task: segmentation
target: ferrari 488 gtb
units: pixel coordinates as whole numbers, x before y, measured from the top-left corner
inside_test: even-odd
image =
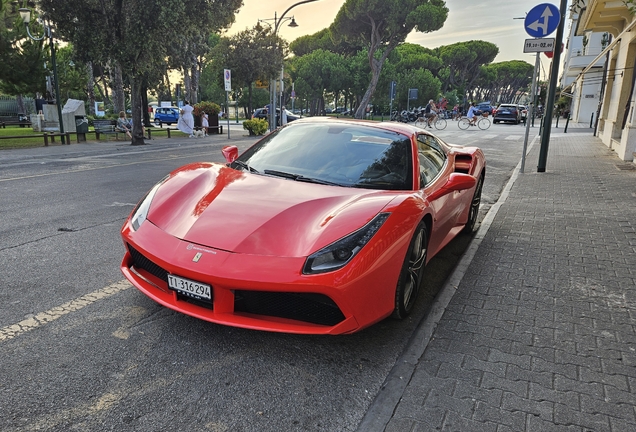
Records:
[[[227,163],[193,163],[175,170],[154,186],[136,207],[122,229],[126,252],[121,267],[125,276],[146,295],[166,307],[214,323],[253,329],[293,333],[338,334],[355,332],[389,316],[403,318],[412,311],[428,260],[460,232],[471,232],[476,224],[485,172],[485,159],[480,148],[449,145],[422,129],[404,124],[318,118],[298,120],[264,137],[239,156],[235,145],[222,149]]]

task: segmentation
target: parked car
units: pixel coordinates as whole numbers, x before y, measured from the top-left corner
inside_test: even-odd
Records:
[[[500,104],[493,115],[493,123],[506,122],[511,122],[515,124],[519,124],[521,120],[521,111],[518,104]]]
[[[475,229],[485,174],[485,157],[479,148],[471,146],[450,146],[421,128],[404,124],[316,117],[298,120],[261,139],[239,156],[237,145],[221,149],[227,163],[196,162],[177,169],[156,184],[134,209],[121,231],[126,251],[120,268],[128,280],[149,298],[173,310],[214,323],[257,330],[312,334],[343,334],[356,332],[389,316],[404,318],[413,310],[421,284],[425,281],[425,264],[455,236]]]
[[[525,123],[525,122],[527,118],[528,111],[527,106],[523,105],[519,105],[518,104],[521,115],[521,121]]]
[[[478,104],[477,104],[475,108],[482,114],[486,112],[490,115],[492,115],[494,108],[491,104],[490,102],[482,102]]]
[[[177,124],[179,117],[180,109],[177,107],[159,107],[155,109],[154,118],[154,123],[165,123],[169,125],[173,123]]]
[[[252,116],[252,119],[256,118],[268,120],[269,118],[268,111],[268,107],[260,108],[255,110]],[[288,123],[299,119],[301,117],[298,115],[293,113],[286,109],[285,112],[287,116],[287,121]],[[280,125],[280,109],[276,107],[277,117],[277,125]]]

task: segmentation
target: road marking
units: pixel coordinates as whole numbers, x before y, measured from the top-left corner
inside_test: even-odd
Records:
[[[81,173],[89,171],[101,170],[115,168],[144,164],[191,158],[195,156],[209,156],[209,153],[194,154],[190,154],[182,156],[172,155],[155,159],[150,159],[124,163],[117,163],[109,165],[99,166],[95,166],[84,168],[63,170],[46,173],[21,176],[16,177],[0,178],[0,182],[29,179],[65,174]],[[74,162],[78,160],[87,159],[92,159],[83,157],[82,158],[70,159],[69,160]],[[158,152],[159,150],[154,151],[148,151],[151,152]],[[105,157],[113,155],[102,155]],[[92,158],[100,157],[99,155]]]
[[[126,280],[122,280],[97,290],[58,306],[28,318],[15,324],[0,328],[0,342],[9,340],[49,323],[59,318],[72,312],[75,312],[98,301],[112,296],[133,286]]]
[[[519,135],[510,135],[504,138],[506,140],[517,140],[521,138],[523,136]]]

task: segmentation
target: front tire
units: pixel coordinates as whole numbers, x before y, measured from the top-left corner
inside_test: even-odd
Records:
[[[409,315],[412,311],[421,285],[427,256],[428,242],[428,230],[426,224],[422,221],[418,225],[412,238],[400,273],[396,289],[395,300],[395,307],[392,316],[397,319],[403,319]]]
[[[489,119],[487,118],[483,118],[478,121],[478,125],[479,129],[484,130],[488,129],[490,127],[491,123]]]
[[[447,121],[445,119],[441,118],[440,119],[439,116],[434,125],[436,129],[441,130],[445,129],[447,125]]]

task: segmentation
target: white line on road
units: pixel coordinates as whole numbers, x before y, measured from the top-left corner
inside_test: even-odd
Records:
[[[133,286],[125,279],[87,294],[44,312],[39,313],[15,324],[0,328],[0,342],[12,339],[23,334],[53,321],[72,312],[77,311],[98,301],[112,296]]]

